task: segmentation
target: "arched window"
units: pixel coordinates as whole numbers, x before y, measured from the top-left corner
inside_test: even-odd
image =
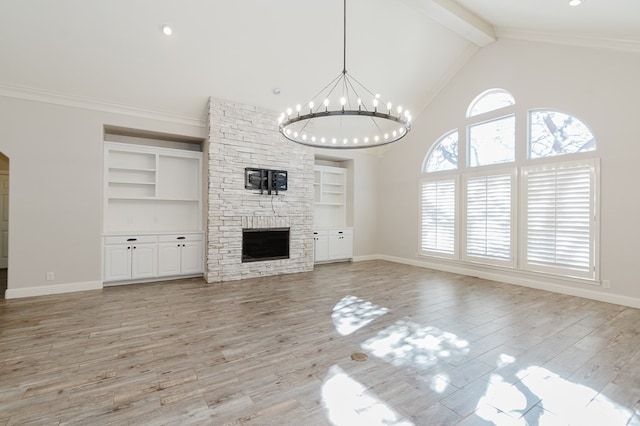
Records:
[[[491,89],[477,96],[467,108],[465,131],[454,129],[440,137],[426,155],[422,166],[421,193],[421,253],[426,256],[444,257],[457,261],[591,280],[599,279],[596,256],[599,230],[596,199],[599,176],[595,137],[585,123],[570,114],[548,109],[530,109],[527,116],[519,116],[514,107],[516,99],[504,89]],[[548,161],[544,158],[566,156],[567,162]],[[528,124],[528,131],[521,129]]]
[[[515,104],[515,100],[511,93],[503,89],[495,88],[486,91],[477,96],[470,104],[467,110],[466,117],[472,117],[492,111],[507,107]]]
[[[584,123],[572,115],[552,110],[532,110],[529,114],[529,158],[533,159],[583,152],[595,151],[596,147],[595,139],[592,133]]]
[[[474,167],[511,162],[515,161],[515,115],[508,116],[468,126],[469,142],[469,166]]]
[[[439,138],[425,158],[422,170],[424,172],[434,172],[439,171],[454,170],[458,168],[458,130],[452,130]]]

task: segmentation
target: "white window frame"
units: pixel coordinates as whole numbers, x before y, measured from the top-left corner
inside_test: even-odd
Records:
[[[424,177],[420,180],[419,203],[419,219],[420,223],[419,244],[419,253],[424,256],[451,259],[459,259],[459,234],[460,230],[459,221],[459,215],[460,207],[459,203],[460,185],[460,177],[456,170],[454,170],[455,173],[436,172],[423,175]],[[454,246],[453,253],[449,253],[435,250],[424,250],[422,238],[423,226],[423,207],[422,188],[424,183],[431,183],[441,181],[454,181]]]
[[[512,93],[504,89],[500,88],[493,88],[485,91],[475,97],[470,103],[465,114],[465,118],[471,118],[480,116],[491,112],[504,110],[503,109],[512,107],[516,104],[515,99]],[[509,95],[513,101],[513,103],[509,105],[505,105],[501,107],[492,110],[479,113],[472,114],[472,111],[480,100],[485,97],[492,94],[496,94],[497,93],[501,93]]]
[[[599,256],[600,232],[600,158],[591,158],[577,160],[546,162],[542,164],[538,164],[521,166],[520,193],[521,206],[520,210],[526,213],[528,206],[528,176],[531,172],[559,170],[563,168],[589,167],[591,171],[590,194],[590,204],[591,216],[589,233],[590,241],[589,266],[588,271],[578,271],[573,269],[535,264],[529,264],[527,260],[527,248],[528,240],[527,236],[528,218],[525,213],[520,219],[520,227],[521,243],[518,250],[519,256],[519,269],[528,272],[550,274],[564,277],[581,279],[598,282],[600,278]]]
[[[443,173],[452,172],[450,173],[459,172],[460,168],[460,134],[459,129],[455,128],[440,136],[428,151],[423,160],[421,171],[424,174]],[[458,162],[455,168],[446,169],[430,171],[427,170],[428,162],[430,158],[433,153],[444,140],[448,138],[454,134],[456,134],[457,142],[457,148]]]
[[[518,143],[517,134],[517,126],[518,122],[515,111],[510,113],[486,119],[469,122],[466,127],[466,139],[465,143],[466,159],[466,168],[472,170],[503,165],[511,165],[515,163],[517,159],[517,147]],[[472,165],[471,162],[471,130],[475,127],[508,119],[511,118],[514,120],[514,134],[513,159],[511,160],[495,163]],[[458,141],[458,148],[460,152],[460,141]],[[460,160],[457,161],[460,165]],[[480,117],[481,116],[477,116],[473,118]]]
[[[563,114],[570,116],[577,120],[584,126],[585,126],[595,140],[595,136],[593,132],[586,122],[576,115],[560,109],[550,108],[531,108],[526,112],[527,124],[527,137],[525,146],[526,152],[526,158],[527,162],[552,161],[559,158],[561,162],[568,157],[566,156],[593,156],[596,151],[598,150],[596,141],[594,149],[587,151],[582,151],[570,153],[557,154],[544,156],[533,158],[532,155],[532,122],[531,117],[534,112],[547,112]],[[460,146],[459,141],[458,144]]]
[[[470,169],[474,171],[462,174],[462,187],[461,194],[462,198],[461,207],[463,210],[458,211],[461,242],[460,246],[461,258],[464,261],[511,268],[515,268],[517,259],[516,253],[517,243],[517,208],[518,168],[509,162],[509,167],[495,167],[482,170]],[[484,256],[481,256],[468,254],[468,223],[467,192],[469,179],[480,177],[495,176],[496,175],[510,175],[511,180],[510,209],[510,244],[509,248],[510,256],[508,260]]]
[[[593,134],[596,145],[595,150],[536,158],[530,158],[531,130],[530,116],[532,111],[551,111],[566,114],[578,119],[590,130],[587,123],[571,113],[552,108],[538,108],[524,109],[514,104],[472,116],[468,113],[478,100],[496,90],[510,93],[502,89],[490,89],[477,96],[468,107],[464,122],[456,129],[449,130],[437,139],[427,153],[422,163],[419,196],[420,233],[418,255],[433,259],[451,260],[451,262],[497,270],[508,270],[527,276],[537,276],[588,284],[598,283],[600,279],[600,171],[597,140]],[[563,244],[556,245],[553,250],[560,255],[558,264],[553,266],[554,258],[546,266],[533,263],[544,263],[544,250],[539,262],[527,263],[527,222],[529,218],[527,211],[527,179],[524,175],[536,170],[551,170],[563,167],[574,167],[583,164],[589,164],[591,168],[590,209],[593,210],[589,227],[589,251],[588,268],[583,267],[587,263],[570,255],[563,258],[563,254],[572,252],[563,250]],[[510,260],[473,255],[468,255],[467,226],[467,183],[469,178],[476,176],[487,176],[506,173],[512,173],[511,195],[511,229]],[[422,250],[422,183],[448,179],[456,182],[454,235],[455,233],[454,254]],[[515,118],[514,161],[476,166],[471,167],[470,148],[471,143],[470,130],[473,126],[502,119],[511,116]],[[435,146],[446,136],[458,131],[458,169],[427,172],[425,166]],[[561,262],[565,261],[569,263],[575,260],[579,270],[564,267]],[[571,238],[573,229],[569,226],[567,235]]]

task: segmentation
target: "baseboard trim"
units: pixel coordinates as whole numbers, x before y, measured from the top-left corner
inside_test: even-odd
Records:
[[[114,281],[108,282],[104,282],[103,285],[105,287],[111,287],[127,285],[132,285],[145,283],[171,281],[184,279],[195,278],[203,278],[203,273],[198,274],[176,275],[166,276],[135,280]]]
[[[103,289],[103,285],[101,281],[90,281],[88,282],[69,283],[61,284],[57,284],[14,289],[7,289],[5,293],[5,299],[11,299],[58,294],[68,293],[82,291]]]
[[[352,258],[352,261],[355,262],[367,261],[376,260],[382,260],[381,255],[365,255],[363,256],[356,256]]]
[[[362,256],[363,260],[383,260],[403,264],[469,276],[473,276],[485,279],[531,288],[578,297],[640,309],[640,298],[636,298],[622,295],[609,294],[591,289],[571,287],[555,283],[551,283],[538,279],[527,277],[515,277],[491,271],[485,271],[475,268],[431,262],[427,262],[414,259],[409,259],[385,255],[372,255],[368,256]]]

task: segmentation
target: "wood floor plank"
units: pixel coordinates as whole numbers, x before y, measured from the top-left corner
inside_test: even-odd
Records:
[[[621,423],[637,424],[640,407],[640,310],[484,280],[381,261],[319,265],[314,272],[209,284],[198,278],[109,288],[87,292],[0,301],[0,424],[32,424],[97,425],[108,424],[323,425],[356,423],[418,425],[459,424],[491,424],[487,416],[511,425],[545,421],[568,424],[583,411]],[[366,353],[367,359],[358,363],[351,358],[352,352]]]

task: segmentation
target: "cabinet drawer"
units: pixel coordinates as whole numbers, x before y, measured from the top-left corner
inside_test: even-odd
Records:
[[[346,228],[344,229],[332,229],[328,230],[328,234],[331,236],[340,236],[344,235],[345,236],[349,235],[349,236],[353,234],[353,230],[350,228]]]
[[[186,241],[203,241],[203,234],[173,234],[171,235],[161,235],[157,238],[159,242],[165,242]]]
[[[128,235],[124,236],[110,236],[104,238],[104,244],[117,244],[140,243],[154,243],[158,241],[157,235],[146,235],[142,236],[136,235]]]

